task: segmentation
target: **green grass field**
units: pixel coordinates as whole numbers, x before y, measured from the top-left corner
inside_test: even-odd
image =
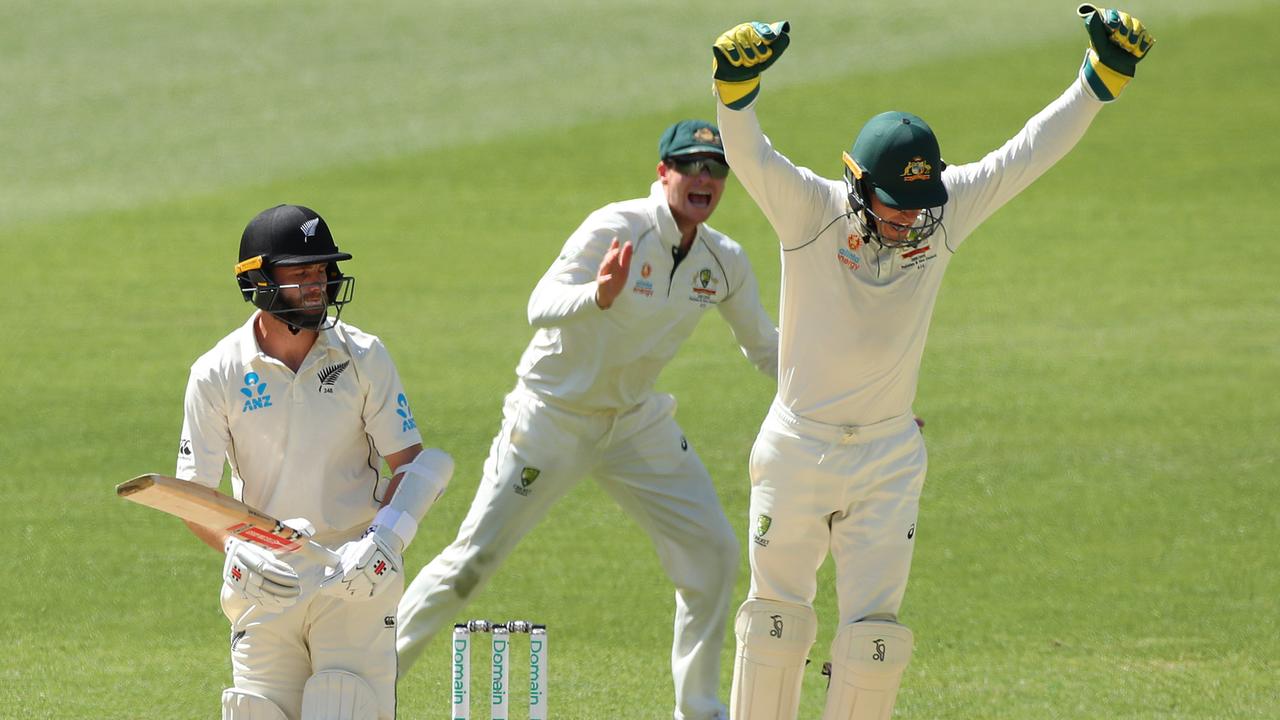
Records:
[[[0,662],[0,718],[213,718],[230,675],[225,622],[216,603],[221,561],[174,520],[113,498],[113,485],[143,471],[172,472],[188,364],[248,315],[230,275],[240,231],[253,213],[281,201],[308,204],[326,216],[359,284],[345,319],[383,337],[398,363],[428,440],[456,456],[459,470],[406,557],[416,570],[450,540],[468,506],[519,355],[531,334],[523,316],[528,293],[567,235],[592,208],[648,191],[660,130],[679,117],[713,115],[706,47],[718,32],[741,19],[779,14],[764,2],[698,10],[670,0],[563,7],[549,3],[331,5],[327,3],[10,3],[1,29],[0,258],[9,269],[0,433],[0,495],[15,517],[0,532],[10,569],[0,613],[8,648]],[[926,418],[931,464],[903,620],[918,636],[895,718],[1223,719],[1280,717],[1280,438],[1280,248],[1267,235],[1276,224],[1280,2],[1244,0],[1195,5],[1147,0],[1133,6],[1160,41],[1122,101],[1105,110],[1073,154],[970,238],[953,264],[936,310],[916,410]],[[766,79],[759,114],[774,143],[796,161],[834,177],[840,154],[869,115],[895,106],[929,118],[951,163],[971,161],[1002,142],[1071,81],[1086,39],[1066,2],[946,4],[913,0],[874,10],[827,2],[795,13],[792,49]],[[583,483],[525,541],[466,616],[536,618],[551,625],[551,706],[555,718],[670,718],[671,592],[646,538],[593,483]],[[739,356],[722,321],[707,320],[659,383],[681,400],[680,421],[715,477],[729,518],[746,536],[747,454],[774,389]],[[777,307],[778,261],[772,231],[733,180],[713,223],[748,248],[770,310]],[[444,717],[447,643],[442,636],[400,687],[400,718]],[[800,716],[820,716],[823,661],[835,613],[829,564],[816,607],[823,622]],[[724,695],[733,659],[724,648]]]

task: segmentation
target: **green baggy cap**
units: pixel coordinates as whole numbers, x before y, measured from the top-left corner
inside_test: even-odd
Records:
[[[660,159],[699,153],[714,153],[723,157],[725,153],[718,128],[709,122],[698,120],[682,120],[667,128],[661,136],[658,147]]]
[[[941,158],[938,142],[931,128],[919,116],[899,111],[891,111],[874,116],[862,128],[850,152],[879,199],[893,209],[922,209],[942,206],[947,202],[948,195],[941,176],[945,166]]]

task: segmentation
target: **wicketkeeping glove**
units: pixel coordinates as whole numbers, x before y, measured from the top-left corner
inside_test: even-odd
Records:
[[[281,609],[293,605],[297,600],[301,591],[299,577],[289,565],[280,560],[270,551],[230,536],[224,546],[226,556],[223,573],[224,583],[233,588],[241,598],[250,600],[264,607]]]
[[[758,94],[760,81],[759,75],[776,61],[789,45],[789,23],[784,20],[770,24],[755,22],[742,23],[720,35],[713,45],[713,73],[715,89],[721,102],[731,109],[740,110],[748,106]]]
[[[1156,41],[1139,20],[1125,12],[1114,9],[1098,8],[1090,4],[1081,4],[1076,11],[1084,19],[1090,38],[1091,44],[1080,72],[1097,98],[1104,102],[1114,101],[1130,80],[1134,77],[1137,63],[1148,53]]]

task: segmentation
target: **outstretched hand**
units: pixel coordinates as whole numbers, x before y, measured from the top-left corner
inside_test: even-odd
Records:
[[[779,21],[771,24],[760,22],[748,22],[737,25],[720,35],[713,45],[713,73],[715,89],[720,101],[732,110],[740,110],[750,105],[759,92],[759,75],[773,64],[782,54],[789,45],[789,22]]]
[[[1147,54],[1156,41],[1140,20],[1123,11],[1097,7],[1086,2],[1078,7],[1077,13],[1084,21],[1090,37],[1090,47],[1082,67],[1083,76],[1097,98],[1104,102],[1114,101],[1135,74],[1136,66]]]
[[[595,302],[602,310],[610,307],[627,283],[633,251],[633,244],[629,241],[620,246],[619,240],[615,237],[604,257],[597,273],[596,284]]]

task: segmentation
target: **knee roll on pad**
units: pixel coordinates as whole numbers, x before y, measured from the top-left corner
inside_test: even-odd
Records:
[[[339,670],[325,670],[311,676],[303,687],[302,720],[377,720],[378,708],[375,692],[363,678],[350,672]]]
[[[785,720],[797,716],[802,677],[808,652],[817,634],[817,616],[810,607],[797,604],[749,598],[740,608],[735,619],[737,650],[734,669],[730,716],[736,720]]]
[[[258,694],[234,688],[224,690],[221,697],[222,715],[222,720],[288,720],[284,712],[272,701]]]
[[[901,678],[910,660],[914,643],[912,632],[903,625],[885,621],[861,621],[841,627],[832,643],[832,666],[826,704],[822,720],[890,720]]]

